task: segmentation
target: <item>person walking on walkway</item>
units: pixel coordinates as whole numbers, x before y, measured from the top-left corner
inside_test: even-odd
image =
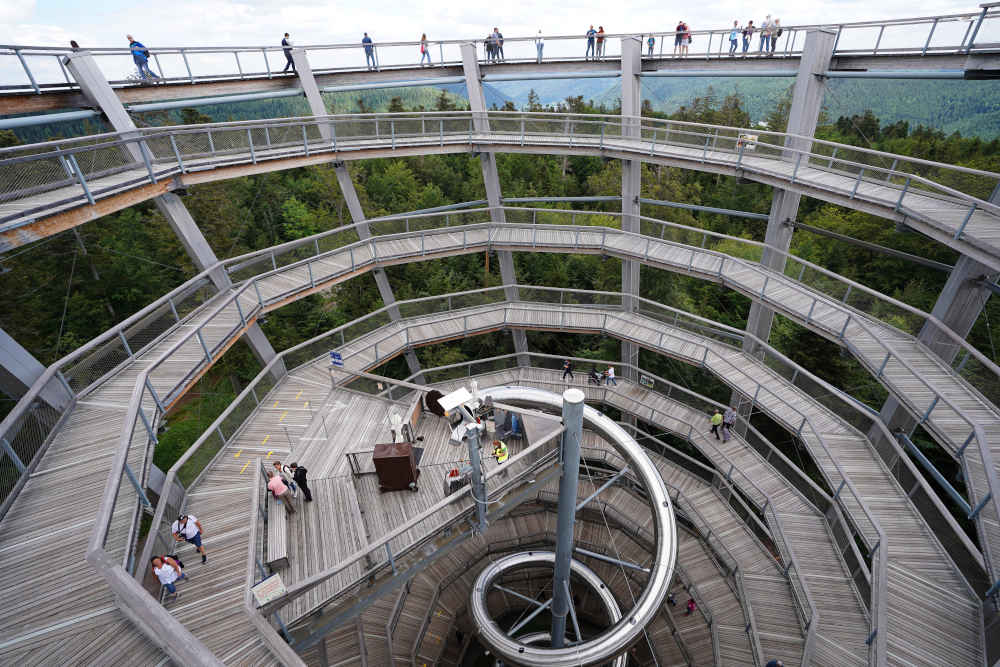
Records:
[[[694,612],[696,608],[696,604],[693,598],[689,598],[689,599],[686,605],[686,609],[685,616],[690,616]]]
[[[714,413],[710,419],[711,425],[711,431],[715,436],[718,441],[720,439],[719,428],[723,422],[723,417],[719,410],[715,409]]]
[[[376,69],[376,61],[374,51],[373,41],[366,31],[363,36],[362,43],[366,57],[366,64],[369,71]]]
[[[610,385],[613,384],[617,387],[617,383],[615,379],[615,372],[613,366],[609,366],[606,372],[606,385]]]
[[[202,545],[203,529],[197,518],[193,515],[180,514],[175,522],[171,525],[171,532],[177,542],[185,541],[194,545],[197,552],[201,554],[203,564],[207,562],[207,557],[205,549]]]
[[[767,54],[770,50],[770,40],[772,24],[771,21],[771,15],[768,14],[760,27],[760,35],[758,52],[762,54]]]
[[[140,42],[134,39],[132,35],[126,35],[129,42],[129,46],[134,62],[137,66],[139,75],[142,79],[153,78],[161,78],[154,72],[149,68],[148,61],[150,53],[148,48]]]
[[[598,30],[596,34],[596,55],[598,59],[604,57],[605,42],[605,38],[604,36],[605,32],[603,26],[599,26]]]
[[[722,426],[722,440],[725,444],[732,436],[732,430],[736,423],[737,414],[735,408],[731,407],[728,407],[723,415]]]
[[[586,33],[587,43],[585,55],[585,59],[591,57],[595,57],[595,44],[596,32],[592,24]]]
[[[688,27],[682,19],[675,28],[675,37],[674,54],[675,56],[683,54],[685,36]]]
[[[283,52],[286,59],[286,65],[282,71],[286,73],[290,67],[294,73],[296,70],[294,61],[292,55],[292,47],[293,45],[289,33],[286,32],[281,42],[283,48]]]
[[[573,373],[573,365],[570,359],[566,359],[562,367],[563,371],[562,379],[565,380],[568,375],[571,380],[574,378]]]
[[[181,596],[176,590],[175,582],[187,579],[176,560],[167,556],[162,557],[152,557],[151,562],[153,572],[157,577],[162,585],[175,600]]]
[[[734,21],[732,29],[729,35],[730,48],[729,51],[729,56],[734,56],[736,52],[741,31],[738,25],[738,21]]]
[[[429,67],[433,64],[429,53],[429,45],[426,34],[427,33],[423,33],[420,42],[420,49],[421,57],[420,64],[423,68],[425,59]]]
[[[588,379],[588,384],[594,384],[599,386],[601,383],[601,375],[597,373],[596,368],[591,368],[589,372]]]
[[[535,42],[537,54],[537,63],[541,64],[543,60],[543,56],[544,40],[542,36],[542,31],[539,29]]]
[[[655,38],[652,34],[647,39],[647,55],[651,58],[654,54]]]
[[[289,465],[289,469],[293,477],[294,481],[302,491],[304,495],[305,502],[313,502],[311,491],[308,486],[307,475],[308,471],[304,466],[300,466],[294,462]]]
[[[504,61],[504,56],[503,47],[504,39],[502,34],[497,28],[493,28],[496,36],[497,53],[500,61]]]
[[[746,56],[752,40],[752,38],[755,28],[751,19],[743,29],[742,34],[743,41],[742,50],[743,55]]]
[[[783,661],[776,659],[772,659],[766,663],[766,667],[784,667]]]
[[[284,501],[286,512],[286,517],[296,513],[291,493],[280,476],[273,471],[268,470],[267,473],[269,480],[266,487],[271,491],[275,498]]]

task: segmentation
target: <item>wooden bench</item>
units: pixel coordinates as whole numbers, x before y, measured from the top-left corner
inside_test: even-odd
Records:
[[[273,569],[288,566],[288,521],[285,507],[283,502],[279,502],[272,497],[268,497],[269,504],[267,518],[267,550],[266,554],[267,564]]]

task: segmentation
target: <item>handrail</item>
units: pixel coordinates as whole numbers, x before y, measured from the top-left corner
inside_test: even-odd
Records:
[[[238,298],[240,294],[246,291],[250,287],[251,283],[246,283],[234,294],[231,295],[230,298],[216,308],[215,312],[219,312],[224,308],[228,306],[229,302],[230,302]],[[163,357],[160,358],[147,370],[151,371],[157,367],[162,361]],[[385,308],[378,310],[371,314],[375,315],[386,310]],[[183,340],[186,340],[198,332],[192,332]],[[177,348],[183,341],[179,341],[170,351]],[[429,297],[422,300],[430,300],[437,297]],[[259,256],[266,256],[265,254],[259,253],[255,253]],[[476,290],[482,292],[492,291],[490,290]],[[148,372],[143,379],[144,382],[146,377],[148,377]],[[343,331],[344,327],[340,328],[340,330]],[[647,300],[641,299],[639,301],[645,301]],[[661,307],[657,304],[654,304],[658,307]],[[269,273],[264,275],[271,275]],[[741,333],[737,335],[742,335],[742,331]],[[402,217],[407,217],[405,216],[399,216]],[[249,253],[252,255],[253,253]]]
[[[886,174],[886,178],[876,180],[879,185],[903,192],[895,206],[899,210],[910,183],[921,183],[948,196],[972,203],[977,208],[999,214],[1000,207],[983,197],[965,193],[915,173],[898,169],[901,163],[999,180],[1000,174],[816,139],[802,135],[690,122],[601,114],[491,111],[486,114],[498,121],[521,120],[521,137],[534,136],[537,132],[527,133],[527,121],[573,123],[559,132],[601,139],[601,145],[618,146],[621,141],[625,150],[634,150],[634,144],[649,140],[648,133],[653,133],[651,144],[671,145],[670,130],[677,134],[706,139],[703,147],[738,157],[735,166],[751,174],[754,166],[743,161],[744,152],[739,144],[739,137],[751,133],[757,137],[757,147],[775,150],[778,156],[764,156],[755,152],[755,160],[787,161],[790,156],[808,157],[807,167],[833,170],[833,163],[843,166],[852,177],[857,171],[859,183],[866,170]],[[161,177],[191,169],[179,157],[186,153],[188,162],[209,155],[234,153],[228,145],[220,152],[208,138],[210,134],[233,130],[301,127],[304,133],[306,128],[330,127],[334,135],[332,146],[317,136],[311,137],[315,152],[358,148],[350,141],[379,138],[377,127],[379,122],[388,123],[393,147],[405,138],[425,137],[439,144],[447,136],[451,145],[455,138],[475,137],[490,134],[500,137],[515,134],[495,127],[485,132],[475,129],[471,123],[460,130],[450,127],[445,131],[444,122],[474,118],[470,111],[333,115],[145,128],[123,133],[110,133],[61,141],[58,148],[50,144],[33,144],[0,149],[0,167],[36,160],[48,160],[130,144],[139,145],[143,154],[150,155],[152,140],[190,134],[205,135],[207,141],[194,153],[193,147],[163,144],[146,167],[150,182],[156,182],[152,164],[169,166],[168,171],[157,175]],[[260,148],[290,147],[296,155],[309,153],[310,137],[305,133],[291,141],[291,135],[276,145],[267,137]],[[603,128],[640,127],[640,137],[632,138],[605,131],[586,133],[575,122]],[[835,153],[842,150],[855,155],[865,155],[892,162],[891,167],[838,158]],[[86,177],[81,171],[72,169],[49,170],[45,173],[66,173],[53,183],[60,187]],[[395,123],[420,120],[422,129],[394,132]],[[801,143],[832,148],[831,154],[817,153],[796,146]],[[376,131],[372,136],[355,134],[366,122],[374,122]],[[253,145],[253,137],[249,134],[240,138],[239,149],[244,152]],[[141,168],[129,154],[117,157],[120,165],[131,164]],[[263,160],[289,156],[281,154],[258,156]],[[352,128],[355,133],[336,132],[341,125]],[[776,138],[774,144],[759,141],[762,136]],[[427,128],[427,121],[438,121],[439,127]],[[19,192],[35,192],[42,184]],[[258,157],[250,154],[249,159],[256,162]],[[726,147],[717,145],[720,137]],[[17,193],[2,196],[9,199]]]
[[[861,22],[784,25],[784,45],[769,54],[781,58],[800,55],[803,47],[795,43],[800,33],[817,29],[836,30],[838,36],[833,55],[963,54],[994,51],[995,43],[975,44],[980,25],[1000,15],[988,6],[979,12]],[[283,77],[287,75],[271,65],[267,56],[279,54],[288,47],[272,43],[260,45],[204,46],[181,47],[177,46],[150,47],[150,56],[162,76],[160,83],[188,83]],[[36,94],[78,88],[62,65],[62,58],[73,53],[74,49],[55,46],[0,44],[0,56],[16,57],[19,62],[10,64],[24,72],[25,83],[6,86],[13,91],[32,91]],[[419,41],[373,41],[370,45],[378,69],[416,68]],[[309,44],[293,47],[322,54],[312,66],[315,73],[361,70],[360,59],[348,62],[341,58],[332,64],[318,62],[326,54],[361,54],[364,46],[359,39],[345,43]],[[636,33],[606,33],[601,35],[605,45],[612,43],[612,54],[601,53],[599,60],[615,62],[618,58],[617,39],[642,39],[648,35],[660,38],[659,54],[649,54],[643,49],[642,58],[659,59],[671,57],[664,42],[677,33],[673,28]],[[706,46],[687,58],[719,59],[727,57],[723,44],[732,27],[688,30]],[[471,41],[480,50],[484,37],[435,40],[427,41],[437,51],[434,66],[453,66],[461,64],[456,47]],[[522,47],[505,62],[536,63],[539,59],[533,47],[539,36],[504,37],[505,46]],[[969,27],[958,44],[931,45],[938,25],[969,21]],[[839,47],[842,35],[868,28],[879,28],[878,35],[862,35],[864,48]],[[912,36],[903,46],[882,46],[882,33],[893,28],[906,28]],[[97,47],[86,50],[95,56],[107,58],[131,58],[130,50],[124,47]],[[557,34],[542,37],[551,44],[578,43],[587,40],[584,34]],[[583,61],[574,47],[573,52],[548,53],[544,59],[549,62]],[[175,73],[168,76],[162,66],[160,56],[181,57]],[[247,70],[239,54],[262,56],[264,69],[252,63]],[[235,63],[219,68],[217,56],[232,55]],[[44,58],[46,67],[33,71],[29,61]],[[110,81],[115,86],[134,85],[132,80]],[[207,58],[207,62],[196,60],[192,69],[192,59]],[[925,27],[924,31],[914,30],[919,26]]]

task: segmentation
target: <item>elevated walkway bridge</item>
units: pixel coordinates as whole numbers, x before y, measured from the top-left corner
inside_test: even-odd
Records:
[[[989,2],[978,12],[839,24],[784,26],[772,54],[761,53],[756,33],[745,57],[740,43],[737,59],[729,57],[729,27],[711,30],[693,30],[689,56],[673,57],[674,30],[656,30],[642,34],[604,34],[605,51],[599,58],[585,58],[585,35],[545,35],[540,59],[535,36],[505,36],[503,61],[487,59],[483,36],[430,41],[431,68],[420,66],[420,42],[374,42],[371,47],[375,68],[368,67],[360,36],[355,43],[304,45],[320,90],[331,92],[418,85],[463,84],[461,44],[477,43],[486,83],[510,80],[620,76],[620,39],[635,39],[642,45],[642,76],[795,76],[808,30],[825,29],[837,34],[830,70],[833,76],[866,76],[906,78],[992,78],[1000,71],[1000,12]],[[193,99],[248,95],[256,99],[302,95],[296,74],[282,71],[287,61],[279,45],[227,47],[152,47],[150,66],[160,75],[151,86],[137,79],[129,48],[90,48],[122,102],[137,111],[156,109],[166,100],[188,99],[187,107],[199,103]],[[39,113],[91,106],[61,62],[72,48],[0,44],[0,66],[5,83],[0,88],[0,115]],[[647,47],[648,37],[655,39],[652,54]],[[83,111],[66,119],[87,117]]]
[[[636,117],[514,112],[450,112],[438,113],[353,115],[145,129],[0,150],[0,249],[8,250],[173,190],[220,179],[336,161],[423,154],[490,151],[604,156],[737,176],[876,215],[914,229],[1000,272],[1000,206],[990,200],[1000,185],[999,174],[787,134]],[[475,125],[485,119],[488,129]]]

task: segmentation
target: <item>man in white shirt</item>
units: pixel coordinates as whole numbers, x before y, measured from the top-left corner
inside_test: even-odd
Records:
[[[202,527],[200,523],[194,515],[189,515],[181,514],[176,521],[172,524],[171,531],[176,541],[185,541],[195,545],[196,549],[201,555],[203,564],[207,562],[207,558],[205,550],[202,544]]]
[[[179,565],[174,559],[165,556],[151,558],[152,568],[160,582],[175,599],[180,596],[176,590],[175,582],[186,578]]]
[[[617,387],[617,383],[615,379],[615,372],[613,366],[609,366],[606,372],[606,385],[614,384]]]

